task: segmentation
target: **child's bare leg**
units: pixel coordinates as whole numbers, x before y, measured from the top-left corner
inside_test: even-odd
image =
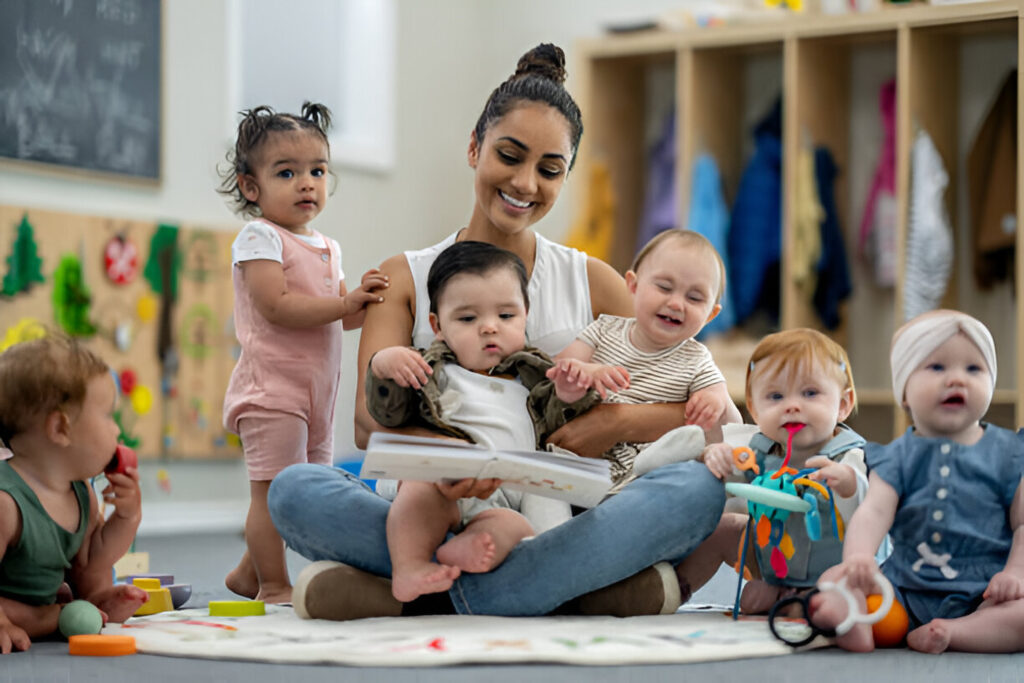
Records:
[[[675,568],[682,593],[684,603],[692,592],[697,590],[713,577],[723,563],[733,567],[736,563],[739,545],[747,523],[747,514],[724,513],[714,532]]]
[[[282,603],[290,601],[292,587],[288,578],[285,554],[285,545],[272,522],[267,505],[267,492],[271,483],[267,481],[250,481],[250,506],[246,522],[245,532],[249,562],[252,567],[258,582],[258,591],[253,597],[268,603]],[[251,586],[246,588],[248,570],[245,566],[246,556],[243,556],[241,564],[227,576],[225,582],[227,586],[237,593],[244,595],[251,592]]]
[[[236,567],[229,572],[225,579],[225,586],[234,593],[246,598],[254,599],[259,591],[259,580],[248,549],[246,550]]]
[[[9,621],[24,630],[30,639],[49,635],[57,631],[61,606],[60,604],[56,604],[41,606],[34,606],[5,598],[0,597],[0,606]]]
[[[518,542],[534,533],[532,526],[524,516],[513,510],[505,508],[491,508],[477,514],[462,532],[442,545],[437,551],[437,558],[441,563],[457,567],[466,572],[480,573],[489,571],[499,565]]]
[[[386,526],[388,547],[392,564],[392,593],[397,600],[407,602],[425,594],[448,590],[461,571],[456,567],[432,562],[435,551],[444,539],[449,529],[456,525],[460,517],[457,504],[444,497],[431,482],[402,481],[389,511]]]
[[[743,614],[767,614],[774,604],[784,597],[786,592],[783,587],[772,585],[761,579],[752,579],[745,584],[742,591],[740,601],[740,609]]]
[[[935,619],[911,631],[907,637],[908,646],[917,651],[929,653],[940,653],[948,649],[967,652],[990,653],[1024,652],[1024,598],[992,605],[985,603],[974,613],[955,619]]]
[[[143,603],[147,602],[148,594],[143,590],[133,585],[127,584],[115,584],[95,592],[88,596],[89,601],[106,614],[106,620],[115,623],[122,623],[133,615]]]

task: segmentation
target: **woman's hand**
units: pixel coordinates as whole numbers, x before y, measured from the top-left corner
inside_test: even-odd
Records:
[[[474,498],[485,499],[489,497],[500,487],[502,479],[464,479],[453,482],[439,482],[435,484],[440,493],[449,500],[456,501],[462,498]]]
[[[620,404],[599,404],[571,420],[557,430],[546,441],[583,457],[599,458],[606,451],[619,442],[624,440],[616,428],[617,422],[615,417]]]

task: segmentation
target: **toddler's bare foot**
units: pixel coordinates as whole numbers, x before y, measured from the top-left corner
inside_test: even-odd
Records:
[[[938,619],[933,620],[911,631],[907,636],[907,643],[910,648],[920,652],[936,654],[944,652],[949,646],[952,634],[950,627],[946,620]]]
[[[238,566],[229,572],[225,579],[225,586],[234,593],[243,597],[251,599],[256,598],[260,590],[257,574],[254,566],[248,558],[248,553],[242,559]]]
[[[258,593],[255,597],[256,600],[260,600],[268,604],[275,604],[290,603],[292,595],[292,585],[280,586],[265,584],[260,589]]]
[[[421,595],[448,590],[461,572],[457,567],[429,562],[425,562],[420,565],[398,572],[394,572],[392,578],[392,595],[401,602],[410,602]]]
[[[488,572],[496,566],[496,546],[491,534],[485,531],[476,532],[466,531],[459,534],[439,547],[436,554],[439,561],[444,564],[457,567],[463,571],[473,573],[479,573]]]
[[[125,584],[114,584],[108,588],[104,588],[91,596],[90,601],[99,609],[106,614],[109,622],[122,623],[133,615],[138,608],[148,600],[148,594],[143,590],[133,585]]]
[[[762,580],[755,579],[747,582],[742,591],[740,602],[741,613],[748,614],[766,614],[780,598],[780,589]]]

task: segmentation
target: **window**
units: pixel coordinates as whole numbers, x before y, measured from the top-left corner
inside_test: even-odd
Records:
[[[395,0],[290,0],[286,3],[275,0],[228,0],[229,133],[234,140],[239,111],[266,103],[276,110],[298,113],[304,100],[323,102],[332,110],[333,122],[330,138],[333,163],[380,172],[389,170],[394,166]]]

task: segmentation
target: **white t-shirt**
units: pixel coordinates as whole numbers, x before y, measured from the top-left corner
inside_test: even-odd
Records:
[[[280,235],[264,220],[254,220],[245,225],[235,239],[232,245],[232,265],[236,265],[241,262],[253,260],[269,260],[281,263],[283,248]],[[313,247],[321,249],[327,247],[327,237],[314,230],[310,235],[294,234],[299,239]],[[344,279],[343,271],[340,278]],[[340,245],[337,251],[340,255]]]

